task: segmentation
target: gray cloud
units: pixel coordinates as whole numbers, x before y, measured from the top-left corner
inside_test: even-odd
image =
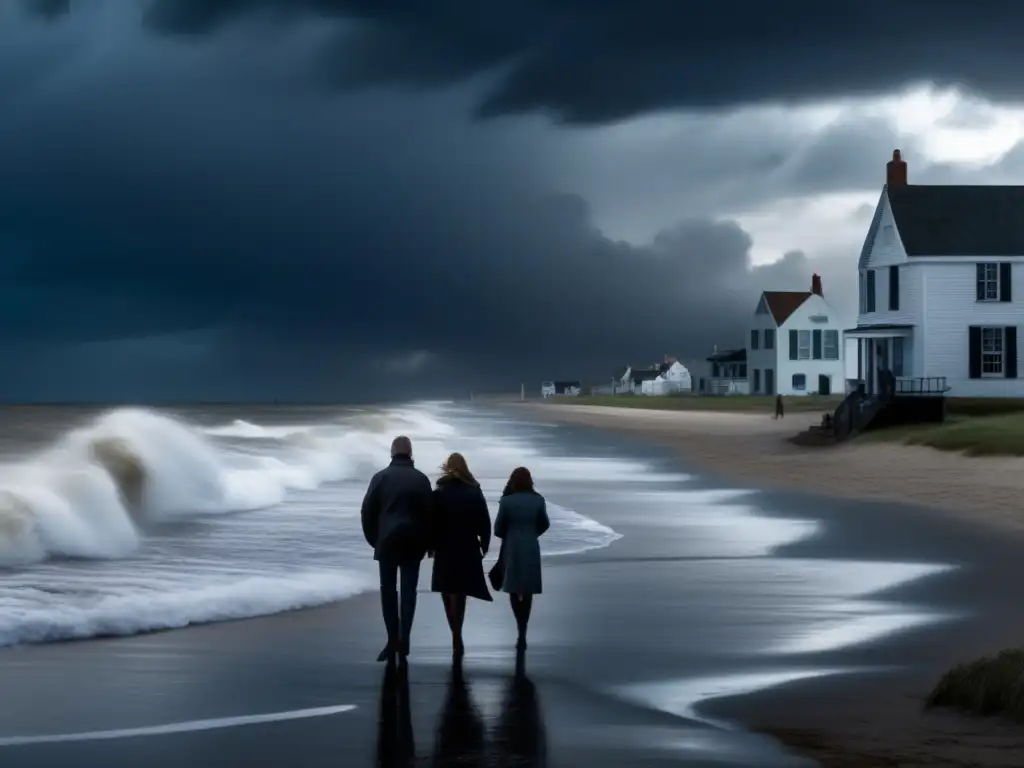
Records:
[[[32,15],[40,17],[46,20],[53,20],[65,15],[71,11],[71,0],[20,0],[25,11]]]
[[[613,121],[655,110],[680,107],[715,108],[769,101],[791,102],[890,92],[912,83],[963,84],[996,99],[1018,101],[1021,55],[1014,31],[1024,23],[1024,5],[1006,0],[991,0],[982,9],[972,4],[869,0],[853,3],[788,2],[783,13],[776,5],[752,0],[727,0],[690,7],[663,0],[526,0],[493,4],[467,0],[432,3],[404,0],[153,0],[146,15],[150,28],[162,33],[195,36],[215,32],[239,19],[333,18],[345,26],[322,59],[328,80],[338,87],[353,88],[382,85],[437,86],[495,71],[503,73],[478,106],[484,117],[539,110],[570,122],[589,123]]]
[[[558,191],[570,166],[563,157],[568,140],[532,120],[476,124],[469,118],[479,91],[474,85],[423,94],[355,93],[329,99],[301,77],[308,42],[323,32],[302,26],[274,39],[228,30],[214,45],[194,47],[138,35],[137,19],[120,4],[108,3],[69,17],[57,26],[20,27],[17,47],[0,33],[0,71],[21,73],[0,96],[10,108],[0,130],[0,343],[15,346],[24,365],[0,382],[0,398],[331,399],[506,389],[552,376],[607,376],[612,367],[670,352],[699,358],[713,345],[737,344],[760,289],[807,286],[813,268],[838,287],[846,264],[818,264],[799,253],[755,270],[749,264],[750,235],[684,199],[666,221],[678,220],[645,245],[623,243],[601,234],[583,197]],[[764,161],[771,170],[783,169],[795,150],[780,139]],[[734,186],[743,164],[727,165],[708,183]]]

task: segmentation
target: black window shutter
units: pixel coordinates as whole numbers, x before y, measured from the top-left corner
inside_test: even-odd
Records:
[[[1013,379],[1017,378],[1017,328],[1014,326],[1009,326],[1005,328],[1004,339],[1004,371],[1005,377]]]
[[[1000,302],[1012,302],[1012,264],[1008,262],[1000,263]]]
[[[899,309],[899,270],[898,266],[890,266],[889,271],[889,309],[894,311]]]
[[[795,330],[789,330],[789,360],[798,360],[798,332]]]
[[[974,379],[981,378],[981,327],[969,327],[969,378]]]
[[[812,358],[818,360],[822,358],[822,331],[817,329],[812,331]]]
[[[866,313],[874,313],[876,310],[876,293],[875,270],[868,270],[866,274]]]
[[[976,266],[976,298],[979,302],[985,300],[985,265],[979,262]]]

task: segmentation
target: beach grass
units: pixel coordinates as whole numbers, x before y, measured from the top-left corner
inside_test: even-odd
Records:
[[[996,655],[956,666],[943,676],[928,697],[926,705],[930,707],[950,707],[985,716],[1002,715],[1024,723],[1024,649],[1009,649]]]
[[[556,398],[552,401],[559,405],[578,405],[661,410],[722,411],[739,412],[774,412],[775,400],[773,396],[730,395],[726,396],[705,396],[686,394],[662,396],[626,395],[610,396],[588,396]],[[835,409],[841,401],[841,396],[802,396],[784,397],[785,412],[829,411]]]
[[[1024,412],[987,416],[954,416],[942,424],[922,424],[894,427],[866,432],[857,439],[863,442],[884,441],[926,446],[939,450],[959,452],[973,456],[1024,456]]]

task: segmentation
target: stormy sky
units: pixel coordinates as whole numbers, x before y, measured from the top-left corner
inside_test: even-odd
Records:
[[[814,271],[823,275],[826,297],[853,324],[856,258],[894,146],[904,150],[914,183],[1023,183],[1022,52],[1012,32],[1024,18],[1022,4],[889,2],[767,4],[734,0],[684,5],[670,0],[435,0],[22,0],[0,4],[0,349],[4,356],[0,400],[352,400],[510,391],[551,378],[608,379],[616,368],[655,360],[665,353],[701,359],[715,346],[742,345],[744,325],[762,289],[805,289]]]

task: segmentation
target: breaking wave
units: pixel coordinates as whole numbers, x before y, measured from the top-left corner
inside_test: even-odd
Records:
[[[0,564],[7,588],[0,595],[0,645],[131,633],[267,614],[335,601],[375,585],[358,520],[359,505],[368,477],[386,461],[392,437],[400,431],[413,437],[418,464],[431,476],[450,450],[468,451],[493,507],[510,467],[537,457],[526,443],[449,423],[440,407],[412,406],[386,410],[339,413],[314,423],[264,424],[243,420],[206,427],[159,411],[137,408],[117,409],[61,436],[50,448],[29,457],[0,465]],[[606,546],[619,534],[572,510],[551,503],[553,525],[544,554],[559,555]]]

